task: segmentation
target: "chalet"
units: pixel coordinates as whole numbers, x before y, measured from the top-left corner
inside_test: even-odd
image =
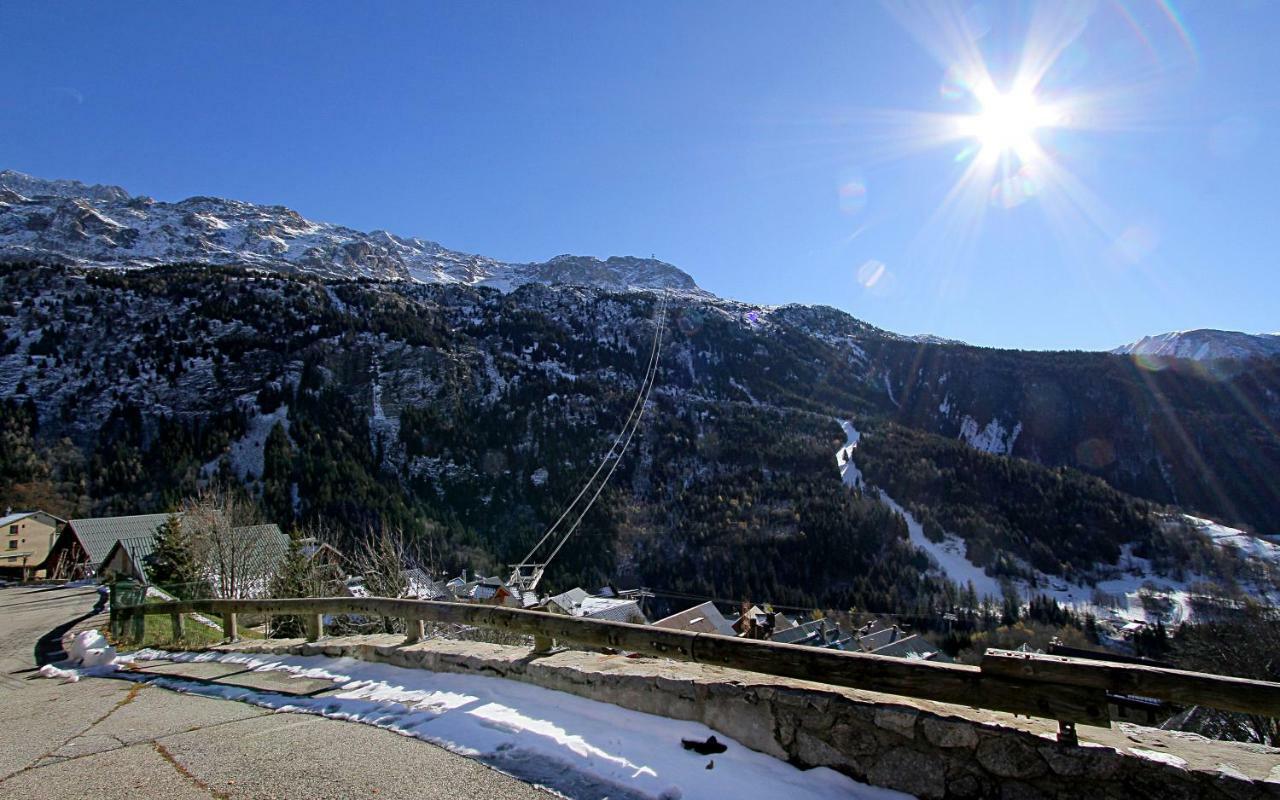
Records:
[[[545,604],[545,611],[579,617],[647,625],[648,621],[634,599],[619,597],[606,597],[589,594],[578,586],[566,592],[549,598]]]
[[[709,601],[653,622],[655,627],[699,633],[708,633],[729,636],[736,635],[731,621],[723,615],[713,602]]]
[[[775,642],[844,650],[850,647],[853,637],[841,629],[837,623],[825,618],[798,624],[793,627],[776,630],[770,640]]]
[[[44,563],[55,543],[59,528],[66,522],[41,510],[13,512],[10,508],[0,519],[0,534],[4,543],[0,552],[0,575],[25,580],[32,578],[42,578],[47,576],[47,569]]]
[[[465,569],[461,575],[450,580],[444,586],[456,601],[519,607],[521,602],[518,592],[507,585],[501,578],[476,575],[473,580],[469,580]]]
[[[75,580],[97,576],[99,568],[111,553],[113,547],[122,540],[153,540],[157,530],[168,518],[167,513],[131,516],[77,519],[68,521],[56,540],[44,567],[52,578]]]
[[[906,631],[897,625],[883,627],[877,630],[873,621],[859,630],[856,640],[856,648],[864,652],[885,656],[926,660],[949,663],[953,660],[923,637]]]
[[[119,517],[91,518],[69,521],[59,537],[50,556],[51,574],[72,579],[96,577],[104,581],[121,579],[147,582],[147,564],[155,548],[157,534],[168,518],[168,513]],[[258,595],[266,593],[266,583],[277,570],[288,550],[288,537],[274,524],[232,527],[222,548],[211,548],[208,570],[211,579],[220,578],[226,583],[228,568],[237,574],[230,577],[236,587],[218,586],[215,591],[240,595]],[[219,553],[226,563],[218,565]]]

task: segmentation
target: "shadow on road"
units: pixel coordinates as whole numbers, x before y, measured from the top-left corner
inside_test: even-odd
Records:
[[[59,626],[47,632],[38,639],[34,648],[34,655],[37,668],[49,663],[67,659],[67,654],[62,645],[62,641],[64,634],[82,621],[103,612],[107,605],[109,596],[106,592],[99,593],[98,600],[90,611]]]

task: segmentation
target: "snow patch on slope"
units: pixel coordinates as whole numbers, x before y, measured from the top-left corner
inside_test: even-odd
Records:
[[[941,543],[932,542],[924,534],[922,525],[905,509],[880,489],[872,489],[883,503],[905,520],[912,544],[925,552],[936,569],[961,586],[971,581],[979,597],[987,595],[999,597],[1001,593],[999,582],[965,557],[966,550],[965,543],[957,535],[946,533]],[[846,444],[836,452],[836,460],[843,483],[853,488],[867,488],[862,474],[852,459],[862,436],[851,420],[837,420],[846,434]]]
[[[993,419],[984,427],[980,428],[976,420],[966,414],[962,419],[959,437],[975,449],[997,455],[1011,455],[1016,441],[1022,430],[1022,422],[1017,422],[1011,431],[1007,431],[999,420]]]
[[[878,491],[881,502],[904,519],[913,545],[927,554],[931,563],[943,574],[963,588],[967,583],[972,583],[979,598],[989,596],[999,598],[1002,593],[1000,582],[987,574],[982,568],[967,559],[965,542],[955,534],[944,532],[943,542],[934,542],[924,535],[922,524],[915,519],[912,514],[881,490]]]
[[[846,434],[846,444],[836,452],[836,461],[843,483],[853,488],[862,488],[864,484],[862,474],[853,461],[853,455],[859,443],[861,435],[850,420],[837,420]]]
[[[1261,538],[1211,520],[1183,514],[1184,519],[1194,528],[1206,534],[1220,547],[1236,550],[1243,557],[1256,559],[1280,566],[1280,546]]]
[[[283,404],[268,414],[257,414],[250,419],[246,433],[239,439],[232,443],[224,455],[205,464],[202,470],[206,478],[215,475],[220,462],[224,457],[239,480],[246,481],[250,478],[261,479],[264,467],[264,453],[266,440],[276,423],[280,423],[287,434],[289,429],[288,408],[287,404]]]

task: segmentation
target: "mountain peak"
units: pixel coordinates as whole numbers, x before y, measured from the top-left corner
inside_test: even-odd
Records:
[[[1245,360],[1280,355],[1280,334],[1250,334],[1242,332],[1211,329],[1193,329],[1146,336],[1139,340],[1111,350],[1114,354],[1156,356],[1204,361],[1220,359]]]
[[[329,278],[357,278],[479,285],[508,290],[529,282],[588,285],[615,291],[657,289],[702,293],[692,278],[676,266],[652,259],[616,255],[603,260],[589,256],[561,255],[542,263],[506,263],[482,256],[451,251],[431,240],[403,237],[384,230],[362,232],[338,225],[308,220],[290,208],[200,195],[173,203],[131,196],[118,186],[87,185],[75,180],[46,180],[7,169],[0,173],[0,261],[42,261],[90,266],[141,267],[182,262],[245,266],[291,273],[307,273]]]
[[[50,197],[69,198],[83,198],[118,202],[127,201],[131,196],[120,186],[95,184],[89,185],[79,181],[63,179],[44,179],[7,169],[0,172],[0,189],[6,189],[28,198]]]

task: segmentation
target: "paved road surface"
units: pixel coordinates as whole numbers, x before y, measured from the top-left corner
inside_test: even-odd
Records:
[[[369,726],[308,715],[272,712],[242,703],[184,695],[124,680],[88,678],[72,685],[34,677],[37,664],[57,649],[62,632],[105,626],[105,616],[93,612],[99,597],[94,589],[0,588],[0,799],[91,798],[95,800],[153,798],[169,800],[252,798],[436,798],[481,797],[494,800],[548,800],[552,795],[433,745]],[[309,683],[263,675],[234,675],[214,670],[204,677],[291,693],[332,691],[332,684]]]

